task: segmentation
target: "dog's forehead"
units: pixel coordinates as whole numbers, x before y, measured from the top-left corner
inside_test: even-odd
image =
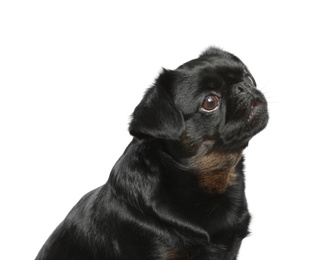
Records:
[[[197,92],[201,91],[202,87],[206,88],[209,86],[213,86],[231,85],[237,83],[243,79],[244,74],[248,73],[248,70],[244,63],[243,63],[238,59],[232,59],[224,57],[209,57],[201,58],[190,61],[182,65],[176,70],[179,76],[177,81],[181,83],[176,90],[179,91],[183,91],[183,89],[187,89],[190,93]]]
[[[246,67],[244,63],[239,59],[235,57],[235,58],[217,56],[210,56],[206,57],[200,57],[196,59],[188,61],[177,68],[178,71],[183,71],[186,73],[198,72],[205,71],[210,71],[210,70],[216,73],[223,74],[227,73],[242,74],[245,69],[246,71]]]

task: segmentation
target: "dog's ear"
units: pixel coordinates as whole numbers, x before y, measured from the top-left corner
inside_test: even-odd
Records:
[[[184,121],[182,113],[179,110],[174,103],[172,95],[169,90],[171,85],[173,84],[174,76],[174,71],[163,70],[152,87],[148,89],[143,98],[132,114],[132,120],[129,127],[130,134],[139,138],[151,138],[149,137],[164,139],[179,140],[179,139],[184,131]]]

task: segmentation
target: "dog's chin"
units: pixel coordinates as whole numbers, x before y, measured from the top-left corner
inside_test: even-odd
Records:
[[[238,150],[242,150],[247,147],[250,140],[257,134],[265,128],[268,122],[269,115],[268,117],[267,103],[264,101],[257,100],[251,102],[244,107],[247,108],[243,110],[242,113],[237,115],[237,120],[232,122],[226,127],[221,139],[220,145],[219,145],[222,150],[227,150],[231,151]]]
[[[244,133],[244,137],[246,138],[250,138],[250,139],[265,128],[267,124],[268,120],[268,114],[266,102],[265,102],[258,100],[254,100],[251,104],[247,114],[245,118],[244,116],[243,122],[244,128],[243,126]],[[247,137],[245,136],[248,135]]]

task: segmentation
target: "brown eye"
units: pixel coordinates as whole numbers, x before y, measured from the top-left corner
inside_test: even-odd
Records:
[[[206,112],[210,112],[216,110],[218,108],[219,104],[219,102],[220,98],[218,96],[214,95],[211,95],[206,97],[202,104],[201,110]]]

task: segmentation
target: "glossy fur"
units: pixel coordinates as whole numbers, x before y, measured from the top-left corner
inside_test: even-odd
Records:
[[[146,93],[144,97],[133,113],[129,129],[134,138],[114,167],[106,184],[86,194],[71,211],[49,238],[37,256],[36,260],[148,260],[177,260],[181,259],[236,260],[242,239],[247,236],[250,217],[246,203],[242,153],[251,138],[265,127],[268,121],[267,104],[261,92],[257,90],[253,78],[245,65],[235,56],[216,48],[209,48],[198,58],[184,64],[175,70],[163,70],[153,85]],[[203,102],[209,94],[219,98],[219,104],[214,111],[205,111],[202,107]]]

